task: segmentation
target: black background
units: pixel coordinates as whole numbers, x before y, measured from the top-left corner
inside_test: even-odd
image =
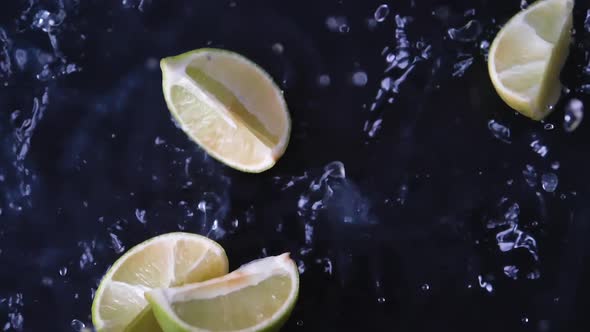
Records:
[[[284,331],[587,331],[590,327],[585,316],[589,304],[590,253],[586,239],[590,235],[588,206],[590,133],[585,121],[573,134],[562,129],[564,103],[572,97],[590,101],[578,88],[585,84],[586,46],[590,33],[583,28],[587,5],[579,0],[575,12],[576,40],[561,80],[570,89],[545,123],[555,124],[554,131],[514,113],[499,99],[490,83],[480,41],[491,41],[502,23],[521,8],[518,0],[461,1],[405,0],[388,3],[391,11],[386,21],[369,29],[367,22],[381,1],[341,0],[253,0],[145,1],[140,11],[137,1],[10,1],[1,4],[0,24],[11,42],[1,42],[0,60],[11,58],[12,74],[1,73],[0,102],[0,175],[0,209],[0,328],[20,314],[24,319],[21,331],[68,331],[73,318],[88,324],[92,293],[104,272],[120,255],[113,249],[110,233],[116,234],[126,249],[154,235],[182,229],[208,235],[214,218],[227,231],[218,241],[226,248],[232,269],[257,257],[289,251],[306,268],[301,277],[300,299]],[[265,68],[284,90],[292,118],[293,130],[287,153],[272,170],[255,176],[230,169],[212,160],[173,125],[161,94],[161,75],[154,60],[205,46],[225,48],[240,52]],[[432,57],[415,65],[392,104],[385,103],[372,115],[367,108],[374,101],[386,64],[382,49],[395,46],[395,14],[414,18],[407,28],[408,39],[431,45]],[[490,217],[504,212],[497,206],[502,196],[519,203],[521,225],[536,238],[539,250],[541,278],[510,280],[501,270],[507,264],[529,265],[527,251],[499,252],[494,233],[484,226]],[[44,82],[34,79],[41,66],[31,59],[23,69],[16,68],[15,49],[52,51],[47,33],[30,27],[35,13],[43,8],[55,13],[61,6],[68,16],[54,31],[66,63],[75,63],[82,70]],[[321,176],[323,166],[337,159],[345,164],[347,180],[334,185],[336,195],[314,221],[298,214],[297,201],[312,179]],[[13,148],[17,145],[17,129],[46,90],[49,101],[34,130],[25,159],[19,162]],[[545,173],[553,161],[560,161],[558,190],[553,194],[528,186],[521,172],[528,164]],[[473,42],[461,43],[448,39],[447,28],[462,26],[471,19],[480,21],[483,31]],[[492,118],[512,128],[511,145],[494,138],[486,126]],[[451,75],[460,52],[475,58],[463,77]],[[350,32],[330,31],[325,24],[328,16],[346,17]],[[383,118],[381,129],[373,139],[363,132],[363,123],[376,115]],[[534,153],[529,145],[536,137],[550,149],[545,159]],[[351,75],[362,70],[369,76],[366,86],[354,86]],[[286,190],[280,189],[292,177],[307,173],[309,177]],[[202,199],[214,202],[206,217],[196,207]],[[305,243],[305,224],[315,225],[312,244]],[[495,287],[491,293],[479,286],[478,275]],[[135,209],[146,210],[145,225],[136,220]],[[319,75],[330,75],[330,86],[318,86]],[[87,247],[93,257],[86,265],[79,262]],[[353,223],[343,223],[343,214],[354,214]],[[271,47],[279,42],[285,50],[278,55]],[[30,184],[31,195],[23,195],[20,186]],[[399,200],[401,186],[407,186],[407,194]],[[443,20],[432,12],[449,11]],[[474,17],[464,17],[467,9],[475,9]],[[327,258],[332,264],[331,274],[325,270]],[[23,300],[14,304],[17,292]],[[16,109],[22,114],[11,120]],[[166,143],[155,144],[157,136]]]

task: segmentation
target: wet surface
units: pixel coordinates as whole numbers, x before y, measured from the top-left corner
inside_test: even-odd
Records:
[[[406,0],[388,4],[376,1],[157,1],[59,1],[15,1],[0,10],[0,329],[7,331],[76,331],[89,324],[92,295],[103,273],[126,249],[154,235],[179,230],[201,233],[217,240],[226,248],[232,268],[259,257],[290,251],[302,271],[300,299],[285,331],[367,330],[422,331],[446,330],[509,331],[587,331],[590,326],[584,315],[589,304],[590,250],[585,239],[589,236],[590,132],[581,116],[590,94],[590,26],[585,3],[575,5],[575,42],[561,79],[567,88],[553,114],[540,124],[513,113],[496,95],[487,75],[486,52],[500,26],[527,2]],[[283,88],[293,121],[291,142],[284,157],[272,170],[258,175],[243,174],[217,163],[191,142],[173,123],[163,101],[158,59],[205,46],[231,49],[247,56],[265,68]]]

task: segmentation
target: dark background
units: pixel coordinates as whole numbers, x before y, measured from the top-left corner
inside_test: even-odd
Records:
[[[142,1],[87,0],[19,1],[3,1],[0,11],[0,327],[10,331],[74,331],[78,320],[89,325],[92,294],[104,272],[124,250],[157,234],[180,230],[202,233],[216,239],[226,248],[232,269],[257,257],[291,251],[302,272],[300,299],[284,331],[589,331],[587,309],[590,305],[589,210],[590,130],[585,121],[573,134],[563,131],[564,104],[572,97],[589,102],[582,86],[590,81],[585,73],[590,32],[584,27],[587,5],[579,0],[575,10],[575,41],[561,80],[569,89],[545,123],[534,122],[514,113],[497,97],[487,75],[485,41],[491,41],[501,25],[521,7],[520,1],[403,0],[389,2],[390,13],[382,24],[368,21],[382,2],[361,0],[256,0]],[[215,162],[172,123],[161,93],[160,58],[207,46],[238,51],[263,66],[284,90],[294,127],[287,152],[274,168],[260,175],[243,174]],[[403,30],[411,57],[417,57],[429,44],[431,52],[416,62],[389,104],[381,98],[376,111],[369,111],[384,77],[399,78],[404,71],[398,68],[388,73],[383,47],[396,48],[403,36],[396,35],[396,16],[411,18]],[[520,226],[537,240],[539,262],[522,248],[502,253],[494,237],[500,229],[487,229],[488,220],[506,212],[502,198],[520,205]],[[544,192],[538,180],[531,188],[522,173],[526,165],[559,175],[556,193]],[[347,180],[331,179],[324,182],[321,193],[310,192],[309,184],[324,173],[323,167],[334,160],[343,162]],[[446,30],[463,26],[471,19],[478,21],[481,31],[465,43],[450,39]],[[47,33],[33,25],[40,10],[65,14],[64,20]],[[335,192],[317,213],[298,206],[299,197],[323,196],[327,185]],[[487,128],[491,118],[511,128],[510,144],[497,140]],[[380,130],[371,138],[363,128],[366,121],[382,120]],[[453,75],[455,62],[472,57],[473,63],[466,71]],[[529,145],[538,139],[550,150],[545,158],[535,153]],[[522,270],[515,281],[502,273],[505,265],[515,265]],[[352,77],[360,72],[367,73],[367,85],[354,85]],[[16,51],[24,50],[29,57],[21,66]],[[319,75],[330,75],[329,86],[318,84]],[[335,32],[329,26],[330,16],[341,25]],[[36,79],[46,64],[50,76]],[[477,277],[493,286],[491,292],[482,287]],[[537,269],[541,277],[530,279],[526,274]],[[197,205],[204,200],[208,208],[204,214]],[[306,176],[283,190],[294,177]],[[555,161],[561,163],[558,171],[550,168]]]

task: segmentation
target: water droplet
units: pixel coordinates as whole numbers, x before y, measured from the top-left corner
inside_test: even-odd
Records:
[[[533,166],[527,164],[522,172],[525,179],[525,180],[530,187],[535,187],[537,184],[538,175],[536,171]]]
[[[60,10],[56,13],[52,13],[46,10],[39,10],[35,15],[33,19],[32,27],[43,30],[45,32],[49,32],[56,26],[60,25],[63,21],[66,15],[65,11]]]
[[[21,49],[17,49],[16,51],[15,49],[15,56],[16,62],[20,69],[23,70],[28,60],[28,55],[26,50]]]
[[[341,26],[340,24],[339,31],[342,33],[348,33],[350,31],[350,27],[346,24],[342,24]]]
[[[541,274],[539,270],[536,269],[527,274],[527,278],[531,280],[536,280],[540,278]]]
[[[73,319],[70,324],[71,328],[76,332],[80,332],[86,327],[84,323],[81,321],[77,319]]]
[[[159,64],[158,60],[154,57],[148,57],[145,62],[145,66],[147,70],[153,71],[157,69]]]
[[[330,76],[326,74],[325,74],[318,76],[318,85],[321,87],[326,87],[330,85],[331,81]]]
[[[15,313],[10,313],[8,314],[9,318],[9,325],[8,323],[6,324],[10,326],[9,329],[3,329],[4,331],[8,331],[11,326],[13,330],[18,331],[22,331],[23,327],[24,319],[21,313],[17,312]]]
[[[544,158],[547,154],[549,151],[549,150],[546,145],[541,144],[539,140],[534,140],[534,141],[530,143],[530,146],[533,150],[536,153],[540,156]]]
[[[333,32],[344,32],[340,30],[342,30],[342,26],[346,26],[348,28],[347,22],[347,18],[342,16],[330,16],[326,18],[325,24],[328,29],[329,30]]]
[[[363,71],[356,71],[352,76],[352,83],[356,86],[361,87],[366,85],[368,81],[368,77],[366,73]]]
[[[551,168],[554,170],[558,170],[560,167],[560,162],[558,161],[553,162],[551,164]]]
[[[212,224],[210,231],[207,233],[207,237],[211,238],[215,240],[219,240],[219,239],[223,238],[226,233],[225,229],[219,225],[219,220],[215,219]]]
[[[453,40],[461,42],[470,42],[475,41],[477,37],[481,34],[482,28],[480,22],[476,20],[470,20],[467,24],[459,28],[450,28],[447,32],[450,38]]]
[[[547,192],[554,192],[556,189],[558,185],[558,178],[556,174],[552,173],[544,173],[541,178],[542,188]]]
[[[578,99],[571,99],[566,107],[564,118],[564,124],[563,124],[565,131],[569,132],[573,132],[580,124],[583,118],[584,113],[583,108],[583,103]]]
[[[381,4],[376,10],[374,14],[374,17],[377,22],[383,22],[386,18],[388,15],[390,11],[388,5],[386,4]]]
[[[49,287],[53,286],[54,282],[54,280],[52,278],[48,277],[43,277],[41,281],[41,284],[44,286]]]
[[[279,55],[283,53],[284,51],[284,46],[280,43],[276,43],[272,45],[272,50],[275,54]]]
[[[535,260],[538,260],[537,246],[536,241],[532,236],[518,229],[518,225],[514,224],[516,225],[511,225],[511,227],[501,232],[497,233],[496,238],[500,251],[507,252],[519,248],[523,248],[528,250]]]
[[[481,288],[485,289],[488,293],[492,293],[493,291],[493,285],[490,283],[486,281],[484,281],[482,276],[480,274],[478,277],[478,281]]]
[[[136,219],[142,224],[146,224],[147,220],[145,218],[146,210],[136,209],[135,212]]]
[[[60,276],[66,276],[68,271],[67,267],[63,267],[59,269],[59,272]]]
[[[422,285],[421,288],[422,291],[426,291],[430,290],[430,285],[426,283]]]
[[[549,332],[550,330],[550,322],[547,320],[540,320],[538,324],[539,332]]]
[[[378,303],[381,304],[385,303],[386,302],[386,298],[384,297],[378,297],[377,300]]]
[[[472,65],[474,61],[473,57],[468,57],[468,58],[461,60],[453,65],[453,71],[452,76],[455,77],[462,77],[470,66]]]
[[[296,325],[300,327],[304,326],[304,324],[303,320],[297,320]]]
[[[544,130],[550,131],[554,129],[555,127],[554,125],[550,123],[546,123],[544,126]]]
[[[510,138],[511,138],[511,134],[510,129],[494,120],[489,120],[488,125],[488,127],[490,131],[494,136],[496,138],[504,142],[509,144],[511,143]]]
[[[368,131],[368,136],[372,138],[373,137],[375,137],[377,133],[380,129],[381,127],[382,119],[376,119],[370,127]]]
[[[305,263],[302,261],[300,261],[299,260],[297,268],[298,267],[299,274],[303,274],[305,272],[306,268]]]
[[[111,243],[111,248],[118,254],[122,253],[125,249],[125,248],[120,240],[116,234],[112,233],[110,233]]]
[[[508,265],[510,266],[505,266],[503,270],[504,270],[504,274],[508,277],[515,280],[518,278],[518,274],[519,270],[516,266],[512,265]]]
[[[487,58],[489,52],[490,42],[486,40],[484,40],[480,43],[479,47],[482,54]]]

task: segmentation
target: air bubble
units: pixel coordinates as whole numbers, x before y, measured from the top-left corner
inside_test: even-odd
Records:
[[[386,4],[381,4],[376,10],[374,14],[374,17],[377,22],[383,22],[386,18],[388,15],[390,11],[388,5]]]

